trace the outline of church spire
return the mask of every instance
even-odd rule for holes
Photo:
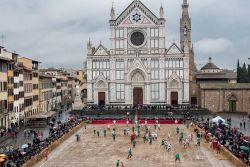
[[[110,15],[111,19],[111,20],[115,20],[115,13],[114,6],[114,2],[112,2],[112,6]]]
[[[180,38],[181,48],[183,52],[185,48],[187,51],[187,47],[190,51],[191,47],[191,20],[189,16],[189,12],[188,11],[189,5],[187,1],[188,0],[183,0],[182,9],[182,16],[180,20]]]
[[[164,18],[164,10],[162,5],[161,3],[160,12],[160,18]]]

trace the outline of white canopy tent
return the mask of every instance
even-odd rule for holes
[[[223,125],[224,123],[225,125],[225,121],[222,117],[218,116],[212,119],[213,124],[214,123],[219,124],[219,120],[221,120]]]

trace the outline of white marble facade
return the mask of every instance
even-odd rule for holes
[[[189,49],[190,35],[186,35],[191,32],[191,23],[189,27],[185,26],[185,30],[181,32],[184,38],[182,50],[175,42],[166,49],[165,23],[166,21],[164,17],[163,7],[160,8],[159,17],[155,16],[140,0],[135,0],[116,18],[114,7],[111,8],[110,33],[110,49],[106,49],[101,43],[97,48],[93,47],[90,40],[87,45],[88,50],[87,61],[87,100],[89,105],[102,103],[114,105],[134,105],[135,101],[134,88],[138,88],[142,89],[141,95],[143,98],[141,103],[146,104],[173,104],[174,93],[178,96],[176,104],[189,104]],[[101,97],[99,93],[105,93],[105,97]],[[184,0],[183,9],[184,10],[186,1]]]

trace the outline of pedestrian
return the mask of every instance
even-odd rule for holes
[[[121,162],[121,167],[124,167],[124,165],[122,161]]]
[[[128,152],[128,159],[131,158],[132,158],[132,149],[130,148]]]
[[[246,122],[244,120],[243,125],[244,130],[245,130]]]
[[[25,129],[24,132],[24,137],[25,139],[27,134],[25,133],[27,133]]]
[[[104,137],[106,137],[106,129],[104,129]]]
[[[96,134],[96,129],[94,129],[94,137]]]
[[[85,127],[86,130],[86,124],[85,122],[84,126],[85,124],[84,128]]]
[[[242,129],[242,122],[240,122],[240,129]]]
[[[175,158],[175,164],[178,160],[180,163],[180,154],[178,153],[176,153]]]
[[[120,165],[120,160],[117,160],[116,167],[119,167]]]
[[[97,131],[97,135],[99,138],[100,133],[101,132]]]

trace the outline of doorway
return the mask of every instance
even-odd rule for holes
[[[191,97],[191,105],[195,106],[196,104],[197,106],[197,97]]]
[[[173,106],[177,106],[178,104],[178,92],[171,92],[171,105]]]
[[[99,106],[105,106],[105,92],[99,92],[98,95],[98,102]]]
[[[143,104],[143,88],[139,87],[135,87],[133,90],[133,105],[136,106]]]
[[[236,112],[236,101],[234,100],[230,100],[229,103],[229,111],[232,112]]]

